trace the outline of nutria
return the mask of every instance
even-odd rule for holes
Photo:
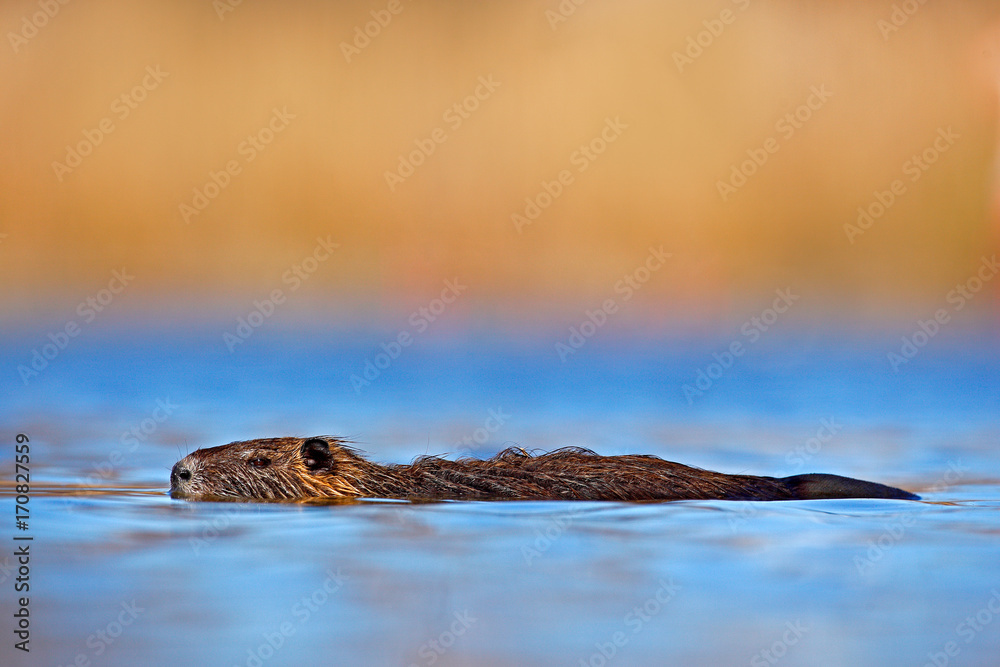
[[[176,463],[171,472],[171,497],[195,500],[291,501],[321,498],[361,498],[496,500],[506,499],[617,500],[677,500],[684,499],[777,500],[843,498],[919,499],[915,494],[884,485],[828,474],[807,474],[781,478],[722,474],[674,463],[649,455],[601,456],[582,448],[565,448],[537,456],[518,448],[509,448],[486,460],[465,458],[454,461],[436,457],[420,457],[409,465],[383,465],[367,461],[341,439],[325,436],[309,438],[281,438],[244,441],[195,451]]]

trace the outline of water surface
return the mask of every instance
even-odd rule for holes
[[[10,509],[14,434],[31,437],[31,655],[20,655],[9,637],[0,648],[3,664],[422,665],[900,664],[989,665],[1000,655],[1000,593],[996,448],[1000,358],[976,336],[941,338],[897,374],[886,363],[884,345],[797,337],[775,340],[741,359],[690,405],[681,390],[719,347],[716,341],[667,340],[593,341],[574,359],[562,364],[550,344],[516,344],[480,338],[428,338],[357,393],[349,382],[381,339],[357,334],[325,339],[278,331],[231,355],[211,336],[111,336],[80,341],[0,408],[7,442],[2,491]],[[924,501],[837,500],[770,503],[699,501],[665,503],[479,502],[410,503],[374,500],[325,506],[176,502],[165,495],[170,465],[194,449],[249,437],[320,434],[351,435],[374,459],[402,463],[424,453],[489,455],[510,444],[542,449],[581,444],[604,454],[640,452],[728,472],[783,475],[816,470],[879,480],[919,492]],[[5,618],[13,614],[12,548],[0,559]],[[32,338],[5,345],[3,364],[12,369],[30,354]]]

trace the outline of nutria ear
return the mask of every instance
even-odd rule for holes
[[[325,441],[319,438],[312,438],[305,441],[301,446],[300,450],[304,466],[311,471],[315,471],[328,468],[332,458],[329,448],[329,444]]]

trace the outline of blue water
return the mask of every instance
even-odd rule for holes
[[[352,383],[394,330],[263,329],[230,354],[218,328],[109,328],[84,332],[25,385],[17,371],[45,341],[45,328],[3,333],[0,361],[7,389],[0,410],[4,506],[12,513],[13,445],[17,432],[31,437],[32,498],[31,533],[31,654],[21,654],[8,630],[0,647],[0,664],[191,665],[666,665],[1000,665],[1000,502],[997,446],[1000,440],[1000,353],[988,335],[973,331],[944,331],[896,372],[886,358],[900,344],[897,334],[845,335],[797,331],[760,340],[694,397],[683,392],[730,342],[724,338],[672,335],[596,336],[563,363],[553,347],[562,330],[510,337],[484,332],[430,331],[357,391]],[[579,444],[603,454],[645,453],[725,472],[784,475],[812,471],[839,473],[902,486],[923,495],[923,502],[856,500],[762,503],[697,501],[653,504],[540,502],[412,504],[379,500],[328,506],[188,503],[165,496],[170,465],[193,449],[246,438],[313,434],[348,435],[376,461],[405,462],[425,453],[490,455],[510,444],[544,450]],[[2,614],[12,630],[14,598],[13,546],[0,551]]]

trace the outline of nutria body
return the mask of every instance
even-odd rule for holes
[[[178,462],[171,471],[171,497],[195,500],[264,501],[291,501],[321,498],[362,498],[493,500],[679,500],[684,499],[777,500],[847,498],[919,499],[909,492],[880,484],[827,474],[810,474],[781,478],[723,474],[687,466],[646,455],[601,456],[584,449],[567,448],[536,456],[519,449],[510,448],[487,460],[466,458],[455,461],[423,456],[410,465],[383,465],[368,461],[337,437],[311,438],[282,438],[245,441],[195,451]]]

